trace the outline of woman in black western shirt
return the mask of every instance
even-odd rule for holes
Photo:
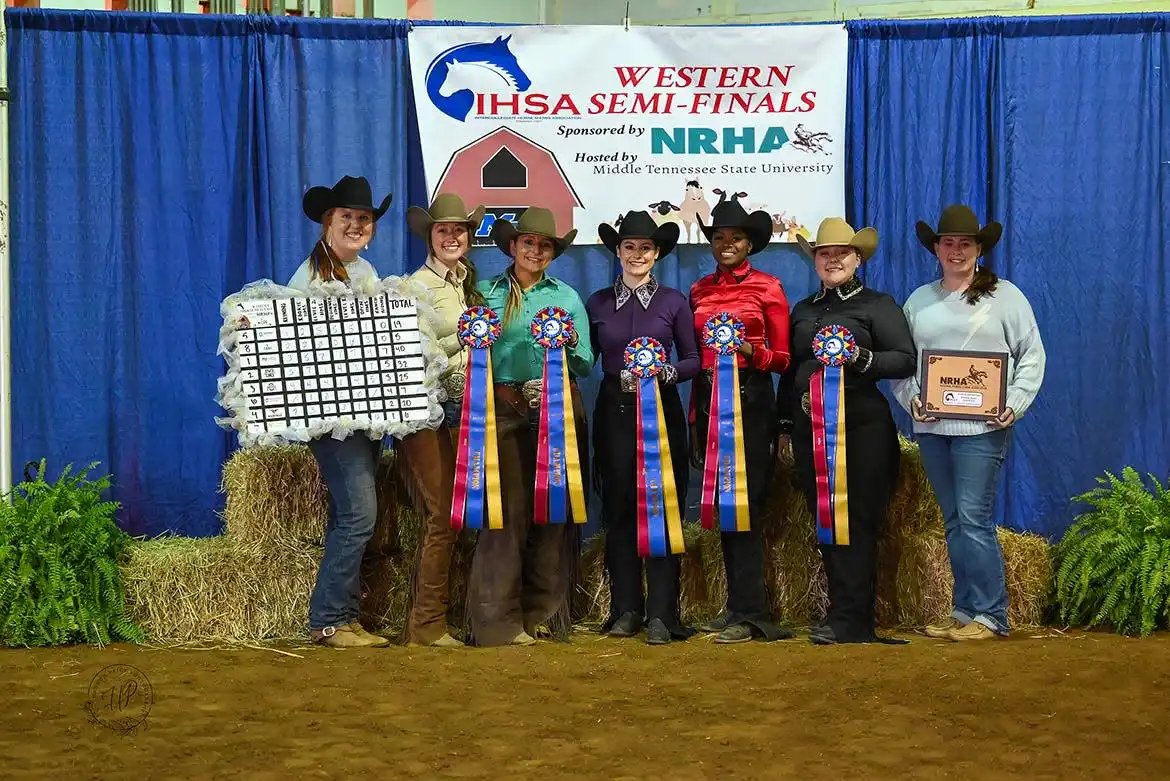
[[[814,245],[799,237],[802,250],[813,260],[822,287],[794,307],[791,317],[791,364],[782,378],[778,411],[781,457],[794,463],[794,478],[815,520],[818,506],[826,507],[825,480],[818,498],[818,462],[822,478],[826,478],[824,448],[814,449],[813,420],[816,415],[816,394],[809,391],[814,377],[824,366],[813,351],[817,334],[830,325],[846,328],[857,345],[842,368],[847,456],[848,539],[843,535],[820,545],[828,582],[829,607],[825,622],[813,628],[811,640],[817,644],[892,642],[875,635],[876,556],[878,539],[899,466],[900,455],[896,428],[887,400],[877,387],[878,381],[906,378],[916,371],[916,349],[901,308],[890,295],[866,288],[857,277],[857,269],[876,251],[878,235],[870,226],[856,232],[841,218],[828,218],[820,224]]]

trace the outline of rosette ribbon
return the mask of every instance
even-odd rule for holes
[[[534,522],[538,524],[563,524],[567,522],[570,506],[573,521],[579,525],[587,522],[582,474],[566,356],[564,347],[570,340],[573,330],[572,317],[560,307],[546,307],[538,312],[531,324],[530,331],[537,344],[545,350],[540,407],[534,499]]]
[[[665,350],[660,341],[647,337],[633,339],[626,347],[624,357],[626,367],[637,380],[636,472],[637,478],[637,550],[640,557],[662,557],[672,554],[682,554],[685,550],[673,465],[658,379],[666,362]]]
[[[813,354],[823,365],[811,376],[809,396],[813,441],[813,449],[817,504],[816,518],[818,542],[822,544],[849,545],[848,499],[846,469],[846,418],[843,367],[857,351],[855,339],[849,330],[839,325],[829,325],[817,332],[813,340]]]
[[[457,333],[459,340],[470,349],[458,442],[455,479],[451,512],[451,526],[456,529],[483,529],[485,520],[485,498],[487,529],[502,529],[503,521],[497,436],[490,350],[501,331],[500,319],[494,311],[482,306],[474,306],[465,311],[458,320]]]
[[[718,507],[720,532],[747,532],[750,528],[746,467],[743,440],[741,401],[737,354],[745,336],[744,324],[731,313],[723,312],[715,315],[706,322],[703,331],[703,345],[717,353],[716,367],[713,373],[700,513],[701,526],[706,529],[714,529],[714,508]]]

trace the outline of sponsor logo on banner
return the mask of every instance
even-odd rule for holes
[[[598,243],[597,226],[631,209],[645,209],[659,222],[679,222],[683,243],[706,243],[700,229],[719,200],[738,200],[748,211],[764,210],[772,217],[774,242],[794,242],[799,234],[808,237],[823,217],[844,214],[844,141],[847,35],[841,24],[748,28],[620,28],[611,26],[417,27],[410,32],[410,54],[427,186],[432,197],[440,191],[456,192],[469,204],[484,204],[488,213],[474,235],[475,246],[485,246],[492,222],[516,214],[517,204],[539,205],[554,212],[558,233],[578,229],[577,243]]]

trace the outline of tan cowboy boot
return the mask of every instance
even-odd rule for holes
[[[925,628],[925,634],[930,637],[938,639],[949,639],[950,632],[963,626],[958,620],[952,617],[948,618],[935,624],[929,625]]]
[[[348,625],[354,632],[371,640],[375,643],[372,647],[383,647],[389,645],[391,641],[387,638],[381,635],[369,632],[360,623],[355,621]]]
[[[311,630],[310,639],[313,643],[335,648],[349,648],[374,647],[383,644],[374,638],[358,632],[353,629],[351,624],[347,624],[336,627],[327,627],[321,630]]]
[[[524,646],[529,646],[535,644],[537,641],[525,631],[521,631],[517,636],[510,641],[509,645]]]

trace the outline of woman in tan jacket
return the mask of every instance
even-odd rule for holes
[[[424,429],[397,442],[403,480],[416,508],[424,518],[423,534],[416,562],[410,614],[407,627],[407,644],[419,646],[456,647],[464,645],[447,630],[449,568],[458,531],[451,527],[451,507],[456,464],[455,442],[458,435],[468,354],[457,333],[458,320],[467,308],[484,302],[478,291],[475,266],[468,260],[471,232],[478,227],[484,213],[483,205],[468,213],[460,196],[440,192],[427,210],[414,206],[406,212],[410,229],[428,245],[428,255],[424,265],[410,276],[432,290],[436,315],[435,334],[450,363],[440,379],[449,399],[445,404],[445,430]]]

